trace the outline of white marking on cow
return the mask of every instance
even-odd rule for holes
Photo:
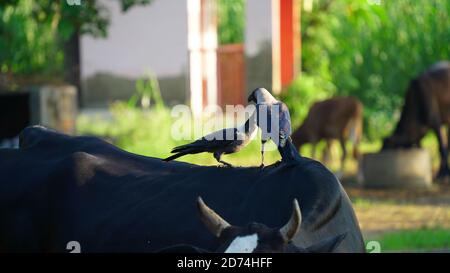
[[[243,236],[239,236],[234,239],[229,246],[225,251],[225,253],[252,253],[257,246],[258,242],[258,236],[257,234],[253,234],[251,235]]]

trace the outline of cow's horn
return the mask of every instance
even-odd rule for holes
[[[302,219],[299,205],[297,199],[294,199],[293,204],[293,211],[290,219],[288,223],[280,229],[280,232],[285,242],[289,242],[290,241],[295,237],[298,232],[300,228]]]
[[[229,224],[229,223],[222,218],[215,212],[204,203],[201,197],[198,197],[197,202],[199,212],[201,221],[202,221],[211,233],[212,233],[217,237],[219,237],[224,229],[232,225]]]

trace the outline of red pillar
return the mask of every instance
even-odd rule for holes
[[[273,26],[273,47],[272,51],[273,57],[273,88],[275,93],[280,92],[285,87],[300,73],[301,47],[300,23],[301,1],[299,0],[272,0],[273,14],[272,22]]]
[[[289,84],[292,80],[294,76],[294,44],[293,40],[294,36],[293,29],[293,0],[280,0],[280,46],[281,52],[280,52],[281,82],[282,88]]]

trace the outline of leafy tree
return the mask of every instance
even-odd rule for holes
[[[53,77],[62,73],[62,69],[66,68],[66,78],[70,83],[78,79],[71,79],[67,74],[78,77],[79,55],[79,35],[87,34],[104,38],[107,34],[107,29],[109,22],[109,12],[100,1],[90,0],[81,0],[81,5],[69,5],[66,0],[55,1],[51,0],[2,0],[0,4],[0,74],[10,83],[13,77],[18,77],[22,76],[29,77],[33,75],[45,78],[45,73]],[[148,3],[152,0],[118,0],[124,12],[136,5]]]
[[[5,75],[17,74],[28,75],[37,71],[46,72],[55,72],[51,70],[61,69],[62,55],[62,51],[57,47],[55,36],[57,32],[57,23],[56,18],[45,13],[46,9],[40,11],[32,0],[11,1],[1,2],[0,7],[0,63],[1,73]]]
[[[308,90],[316,90],[319,99],[323,97],[323,92],[327,93],[329,97],[335,95],[352,95],[361,99],[365,107],[365,133],[372,140],[390,133],[403,102],[404,93],[410,79],[437,61],[450,59],[450,2],[446,0],[417,1],[413,0],[379,1],[379,6],[376,1],[358,0],[315,0],[313,12],[302,12],[302,37],[303,43],[302,54],[303,76],[307,81],[315,83]],[[296,96],[305,92],[305,88],[291,86],[287,96]],[[300,100],[290,102],[293,108],[309,107]],[[306,111],[294,111],[294,113],[306,113]]]
[[[218,36],[219,44],[224,44],[243,43],[244,41],[245,10],[245,0],[218,0]]]

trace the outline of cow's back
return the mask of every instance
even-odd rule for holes
[[[404,104],[402,108],[401,116],[393,135],[407,135],[409,131],[413,131],[422,130],[417,134],[416,139],[421,139],[425,134],[427,129],[431,127],[437,123],[442,124],[450,124],[450,62],[440,62],[433,65],[411,80],[406,91]]]
[[[417,79],[419,82],[422,90],[426,95],[429,94],[434,98],[434,101],[438,106],[440,114],[440,117],[445,124],[450,124],[450,62],[443,61],[437,63],[433,65],[427,70],[418,77]]]
[[[7,179],[0,182],[0,247],[22,251],[64,251],[68,241],[79,241],[84,252],[101,251],[147,252],[178,244],[188,244],[211,250],[217,248],[217,241],[199,221],[195,201],[198,196],[202,196],[206,203],[231,223],[242,226],[254,221],[273,227],[283,226],[290,216],[292,199],[297,198],[301,206],[303,219],[302,230],[296,241],[300,246],[307,246],[320,240],[324,237],[348,233],[337,251],[359,252],[364,250],[361,233],[350,202],[338,180],[320,163],[304,158],[294,164],[279,163],[267,167],[262,171],[258,168],[228,168],[206,167],[177,162],[166,163],[158,159],[130,154],[95,138],[71,137],[59,134],[39,127],[25,129],[21,139],[21,150],[0,150],[0,176]],[[26,238],[17,242],[15,238]]]

